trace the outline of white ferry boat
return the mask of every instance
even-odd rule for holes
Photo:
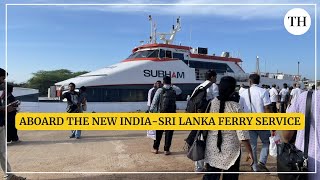
[[[244,72],[241,66],[242,61],[240,58],[232,57],[229,52],[223,52],[221,56],[213,55],[208,54],[208,48],[194,48],[187,46],[173,44],[176,35],[181,29],[180,17],[178,18],[170,33],[157,33],[155,24],[152,20],[151,16],[148,16],[152,27],[149,43],[140,46],[133,49],[131,55],[127,58],[116,64],[69,79],[55,84],[58,97],[60,94],[59,89],[64,85],[66,90],[71,82],[75,83],[77,88],[83,86],[87,86],[88,102],[88,111],[102,112],[121,111],[145,111],[147,108],[146,104],[148,91],[157,80],[161,80],[165,76],[170,76],[172,79],[172,83],[180,87],[184,91],[178,98],[177,106],[181,109],[185,108],[187,96],[191,94],[195,87],[205,80],[205,73],[210,69],[217,71],[217,83],[219,83],[220,78],[227,75],[237,78],[238,85],[243,84],[248,85],[248,80],[249,74]],[[285,83],[291,85],[295,82],[293,76],[281,74],[267,74],[261,75],[261,84],[266,84],[270,85],[275,84],[281,87]],[[162,43],[158,43],[158,36]],[[58,109],[52,107],[51,110],[56,109]]]

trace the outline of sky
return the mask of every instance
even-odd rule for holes
[[[180,5],[174,6],[129,6],[125,5],[117,6],[14,6],[9,5],[7,9],[8,39],[8,63],[9,81],[18,83],[25,82],[32,77],[32,73],[42,70],[69,69],[73,71],[93,71],[120,62],[130,55],[132,49],[140,44],[141,40],[147,41],[150,34],[150,23],[147,16],[151,14],[157,25],[158,32],[169,32],[177,17],[181,17],[182,28],[176,37],[175,43],[195,47],[207,47],[210,54],[220,55],[224,51],[229,51],[243,60],[242,67],[248,73],[255,71],[256,56],[260,56],[260,71],[283,72],[289,74],[297,74],[297,63],[300,62],[300,75],[313,80],[315,75],[314,17],[315,13],[314,6],[199,6],[184,6]],[[288,10],[298,7],[307,10],[311,17],[312,23],[308,32],[303,35],[295,36],[287,32],[283,24],[283,19]],[[222,3],[223,1],[211,0],[190,0],[160,1],[128,0],[121,3],[175,3],[179,4],[200,3]],[[34,0],[27,3],[88,3],[87,1],[55,0]],[[0,42],[4,42],[5,38],[4,18],[0,19]],[[298,1],[281,0],[283,1],[269,0],[263,3],[299,3]],[[5,3],[1,2],[0,17],[5,17]],[[1,55],[0,60],[0,66],[4,67],[5,57]],[[5,44],[1,43],[0,48],[1,52],[5,53]],[[90,3],[113,3],[110,1],[94,1]],[[244,3],[261,3],[256,0],[249,0]],[[302,3],[315,3],[315,1],[299,1]],[[16,0],[9,3],[26,3]],[[233,3],[228,0],[223,2],[224,3]],[[319,72],[316,79],[320,79]]]

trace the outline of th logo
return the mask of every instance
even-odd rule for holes
[[[291,22],[290,25],[291,26],[293,27],[294,26],[298,27],[303,26],[305,27],[306,25],[306,20],[307,16],[289,16],[288,18],[290,21]]]
[[[311,25],[311,19],[309,14],[308,13],[308,12],[301,8],[295,8],[288,11],[284,18],[284,25],[287,31],[292,34],[295,35],[301,35],[307,32],[309,29]]]

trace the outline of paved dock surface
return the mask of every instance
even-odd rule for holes
[[[54,180],[61,179],[67,179],[71,180],[80,179],[90,179],[94,180],[103,179],[162,179],[188,179],[192,180],[201,179],[202,174],[188,174],[184,173],[178,174],[172,174],[168,173],[160,174],[103,174],[100,172],[138,172],[142,173],[147,172],[193,172],[194,167],[194,163],[186,157],[186,153],[183,149],[184,143],[183,139],[187,136],[188,131],[175,131],[172,144],[172,155],[164,156],[162,147],[159,154],[151,154],[152,140],[146,137],[146,131],[82,131],[82,139],[69,139],[70,131],[20,131],[19,135],[22,142],[8,145],[8,158],[14,172],[67,172],[64,174],[34,174],[16,173],[31,179],[50,179]],[[240,180],[262,180],[266,179],[271,180],[278,180],[276,174],[240,174]],[[245,154],[244,152],[241,161],[241,171],[246,172],[250,172],[250,168],[247,162],[245,162]],[[274,158],[269,157],[267,166],[272,171],[276,171],[276,162]],[[69,174],[72,172],[84,172],[82,173]],[[85,173],[87,172],[95,172],[95,174]],[[160,146],[163,147],[163,141]],[[261,144],[259,144],[259,149],[261,148]]]

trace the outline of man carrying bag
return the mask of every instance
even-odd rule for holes
[[[191,96],[190,99],[187,104],[186,112],[189,113],[204,113],[210,101],[219,95],[218,86],[214,83],[216,83],[217,74],[214,70],[210,70],[206,72],[206,81],[196,87]],[[206,141],[207,131],[202,131],[192,130],[189,134],[187,138],[185,139],[188,150],[190,149],[193,144],[195,139],[204,140],[204,142]],[[195,170],[196,172],[200,172],[204,171],[204,160],[200,160],[195,162]]]
[[[298,98],[298,99],[286,112],[299,112],[305,114],[305,126],[304,130],[298,130],[295,145],[288,143],[293,137],[294,131],[283,131],[283,138],[285,142],[279,145],[278,148],[277,164],[278,172],[296,172],[289,174],[278,174],[280,180],[318,180],[320,176],[316,174],[306,174],[305,172],[315,172],[315,160],[318,161],[316,169],[319,171],[320,168],[319,161],[320,158],[319,153],[315,155],[315,148],[320,146],[319,142],[315,142],[315,135],[319,136],[319,134],[315,132],[315,126],[319,127],[319,123],[315,120],[315,101],[320,101],[320,97],[317,90],[317,97],[311,89],[310,91],[302,93]]]

